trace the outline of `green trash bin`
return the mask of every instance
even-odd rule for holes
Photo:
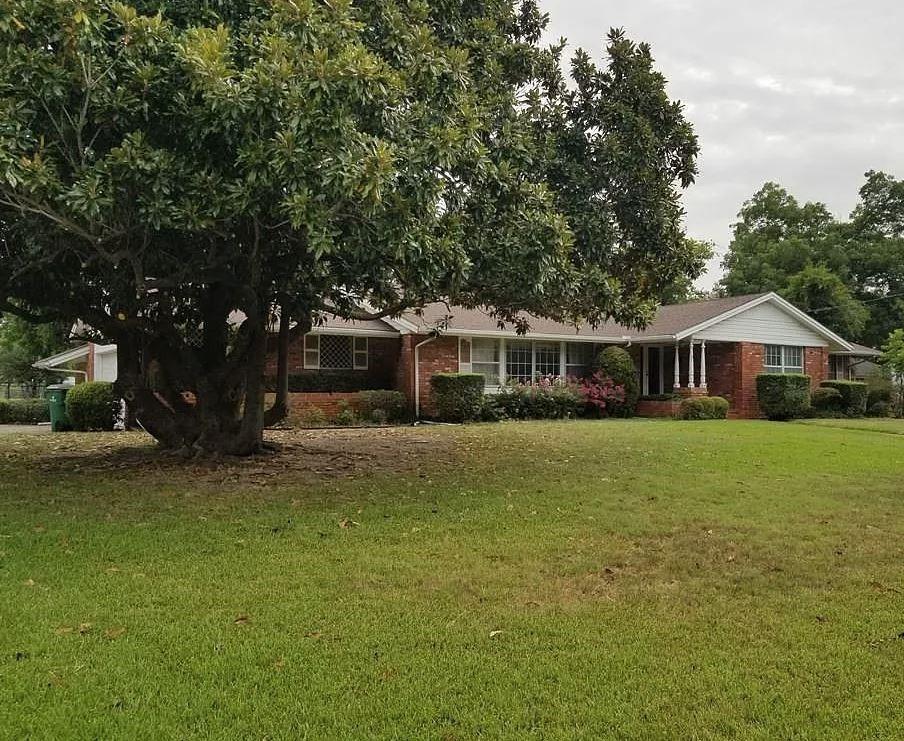
[[[63,431],[70,429],[70,425],[66,411],[65,398],[71,386],[66,384],[55,384],[47,387],[46,392],[46,397],[48,402],[51,426],[52,431],[56,432]]]

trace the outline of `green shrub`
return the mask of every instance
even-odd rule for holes
[[[511,419],[564,419],[577,417],[585,410],[586,402],[576,386],[572,384],[552,382],[542,382],[535,385],[523,384],[515,384],[504,387],[492,400],[501,417]]]
[[[652,401],[654,402],[671,401],[679,400],[683,398],[680,394],[672,393],[666,393],[664,394],[651,394],[640,397],[640,401]]]
[[[761,411],[768,419],[782,421],[800,417],[804,415],[810,406],[810,386],[811,380],[809,376],[800,374],[760,374],[757,378],[757,389],[759,406]]]
[[[891,416],[892,411],[892,407],[891,403],[883,401],[878,401],[870,406],[867,411],[868,416],[872,417],[883,418]]]
[[[620,347],[612,346],[603,350],[596,359],[595,369],[612,380],[615,386],[620,386],[624,388],[624,401],[612,401],[607,405],[606,412],[608,416],[619,417],[629,417],[635,414],[640,394],[640,390],[634,361],[629,352]]]
[[[868,385],[862,382],[844,381],[824,381],[821,385],[822,388],[832,388],[838,390],[843,398],[842,411],[849,416],[862,416],[866,413],[868,398]]]
[[[318,407],[304,407],[299,414],[299,423],[301,427],[306,428],[313,429],[326,427],[329,422],[328,418],[325,412]]]
[[[879,403],[891,404],[893,400],[893,388],[889,385],[888,387],[870,388],[867,397],[867,409],[871,409],[875,405]]]
[[[363,391],[358,394],[358,412],[362,419],[382,423],[404,421],[408,416],[408,403],[405,394],[397,391],[385,390],[375,390],[371,391]]]
[[[679,408],[678,417],[683,420],[722,420],[727,418],[730,405],[728,401],[721,397],[690,397],[683,400]]]
[[[105,382],[86,382],[77,385],[67,392],[65,401],[67,415],[74,430],[79,431],[112,431],[121,413],[121,404],[113,389],[113,384]]]
[[[431,386],[434,400],[437,410],[439,419],[449,422],[466,422],[480,419],[483,404],[485,380],[482,374],[437,373],[431,377]]]
[[[6,400],[0,399],[0,424],[33,425],[49,422],[49,406],[46,399],[34,398],[27,399],[16,399]]]
[[[840,391],[834,388],[826,387],[822,387],[813,391],[811,397],[811,404],[814,409],[819,412],[839,412],[843,411],[844,405],[844,399]]]
[[[334,423],[338,426],[343,427],[353,427],[359,425],[359,418],[355,412],[346,401],[343,400],[338,403],[339,410],[334,419]]]

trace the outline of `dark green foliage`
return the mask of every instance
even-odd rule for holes
[[[640,397],[640,401],[675,401],[683,398],[680,394],[670,393],[663,394],[651,394]]]
[[[868,398],[868,385],[862,382],[846,381],[825,381],[821,384],[821,388],[835,389],[842,395],[842,405],[841,409],[847,416],[862,416],[866,413]]]
[[[684,420],[723,420],[727,418],[730,406],[728,401],[721,397],[691,397],[683,400],[678,411],[678,418]]]
[[[14,399],[8,400],[0,399],[0,424],[34,425],[49,422],[49,409],[48,402],[44,399],[37,398],[33,399]]]
[[[483,404],[485,380],[482,374],[466,374],[440,373],[432,376],[431,385],[433,396],[439,419],[449,422],[466,422],[480,419]]]
[[[166,447],[243,455],[263,448],[263,382],[270,321],[277,313],[300,331],[331,313],[349,320],[393,315],[438,299],[472,308],[490,306],[498,318],[512,320],[526,312],[556,320],[641,322],[650,317],[661,293],[679,279],[697,277],[703,261],[684,235],[681,191],[695,181],[698,141],[680,103],[671,100],[650,48],[613,29],[598,62],[581,49],[565,60],[567,44],[546,42],[547,19],[535,0],[297,2],[142,0],[136,9],[124,3],[3,0],[0,14],[0,308],[32,320],[81,318],[105,341],[117,343],[123,362],[118,384],[141,424]],[[185,390],[194,392],[196,404],[181,403]]]
[[[313,371],[289,375],[289,393],[346,393],[370,390],[376,390],[382,385],[381,380],[364,371]],[[271,393],[276,391],[276,377],[268,377],[266,381],[266,388]]]
[[[780,421],[802,417],[810,406],[810,396],[811,380],[809,376],[798,374],[760,374],[757,378],[757,391],[760,410],[768,419]]]
[[[339,410],[333,421],[337,426],[346,427],[352,427],[357,426],[360,422],[359,418],[354,409],[345,401],[340,401],[338,405]]]
[[[882,401],[877,401],[869,406],[867,412],[867,416],[872,417],[882,418],[891,416],[892,412],[892,405],[890,402]]]
[[[844,398],[839,390],[835,388],[826,387],[822,387],[813,391],[811,395],[811,404],[814,409],[821,412],[842,412],[844,408]]]
[[[504,387],[492,400],[501,417],[511,419],[565,419],[579,417],[586,408],[585,400],[574,385],[566,384],[552,384],[544,386],[520,384]]]
[[[875,386],[869,388],[867,399],[867,409],[878,403],[884,403],[891,404],[893,400],[894,392],[893,388],[890,383],[886,386],[877,387]]]
[[[73,429],[77,431],[112,431],[121,411],[120,401],[114,391],[113,384],[105,382],[86,382],[77,385],[67,392],[66,399],[66,412]]]
[[[357,409],[362,419],[379,423],[404,421],[408,416],[408,402],[405,394],[397,391],[387,390],[376,390],[372,391],[363,391],[358,394]]]
[[[624,402],[613,400],[607,405],[606,414],[612,417],[630,417],[635,414],[640,391],[635,364],[629,352],[621,347],[611,346],[601,351],[596,360],[595,368],[605,376],[611,379],[616,386],[622,386],[625,391],[625,398]]]
[[[869,172],[860,193],[860,201],[850,219],[836,219],[823,203],[801,203],[785,189],[774,183],[768,183],[743,205],[723,266],[726,272],[721,288],[731,296],[772,290],[781,294],[804,310],[813,312],[822,323],[848,338],[877,346],[897,327],[904,312],[904,182],[881,172]]]

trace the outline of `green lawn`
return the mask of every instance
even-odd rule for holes
[[[891,434],[904,435],[904,419],[888,418],[855,418],[853,419],[818,419],[802,421],[801,424],[805,424],[826,427],[833,427]]]
[[[904,715],[904,439],[888,434],[808,425],[749,422],[686,423],[638,421],[529,424],[314,434],[288,440],[286,452],[266,462],[180,466],[158,457],[136,436],[0,437],[0,734],[7,738],[607,738],[900,738]]]

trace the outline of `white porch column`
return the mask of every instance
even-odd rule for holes
[[[689,343],[689,349],[688,354],[689,358],[688,363],[688,389],[695,389],[695,367],[694,346],[694,342],[693,338],[690,338]]]
[[[700,373],[700,388],[704,390],[708,390],[707,377],[706,344],[704,339],[701,344]]]
[[[559,375],[560,378],[565,379],[567,375],[567,343],[563,341],[560,344],[560,359],[559,364],[560,368]]]
[[[506,371],[506,338],[501,338],[499,342],[499,350],[500,354],[499,359],[499,380],[500,386],[505,386],[507,382]]]
[[[674,383],[673,387],[676,391],[681,388],[680,377],[680,344],[676,341],[675,345],[674,362]]]
[[[650,372],[649,353],[649,347],[645,345],[642,350],[642,358],[643,390],[642,392],[645,396],[650,394],[649,381]]]

